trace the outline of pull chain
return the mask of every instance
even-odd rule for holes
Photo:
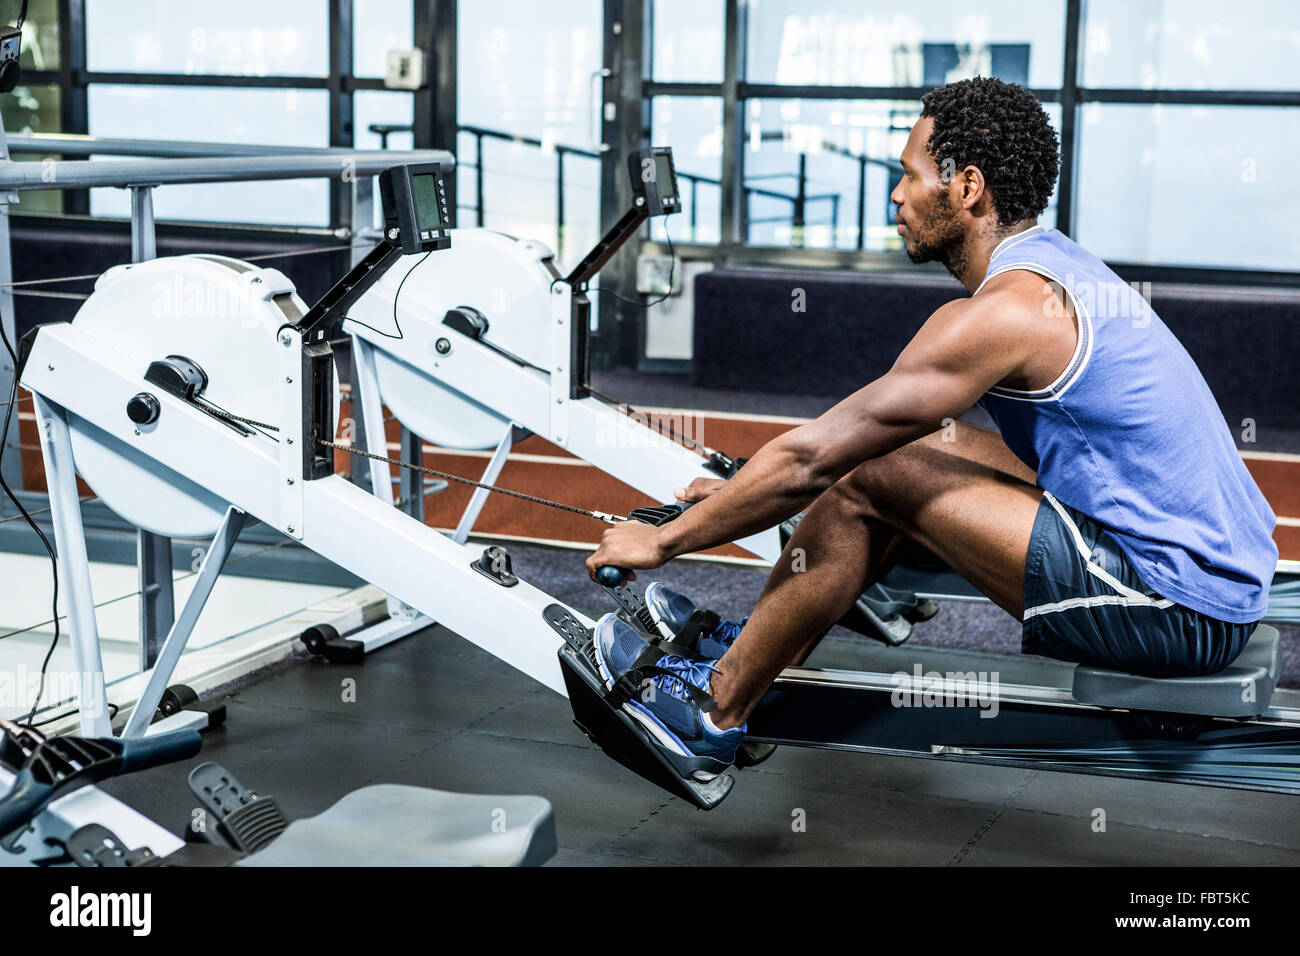
[[[402,461],[336,442],[316,439],[320,445],[443,479],[572,513],[583,515],[612,525],[628,520],[626,517],[585,509],[481,482],[426,467],[422,465]],[[206,404],[204,409],[219,417],[270,431],[279,432],[278,427],[233,414]]]
[[[317,438],[319,444],[352,454],[467,485],[576,514],[594,518],[606,523],[613,524],[628,520],[626,517],[585,509],[481,482],[429,468],[425,466],[401,461],[335,442]]]

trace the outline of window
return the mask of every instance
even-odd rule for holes
[[[19,66],[24,70],[52,71],[59,69],[59,37],[58,0],[31,0],[27,16],[22,29],[22,49]],[[4,21],[11,24],[15,21]]]
[[[752,99],[747,102],[745,144],[743,151],[746,242],[750,245],[873,251],[903,250],[889,196],[902,174],[898,158],[921,111],[920,102],[863,99],[845,100]],[[1049,227],[1056,223],[1055,195],[1039,221]],[[1050,121],[1059,128],[1060,109],[1057,104],[1045,104]]]
[[[654,0],[651,5],[652,33],[651,79],[663,82],[694,82],[721,83],[723,79],[724,31],[724,5],[722,0]]]
[[[1103,259],[1120,262],[1294,271],[1300,263],[1300,198],[1287,186],[1293,171],[1290,158],[1300,153],[1300,124],[1294,108],[1139,105],[1088,103],[1082,110],[1079,169],[1078,241]]]
[[[219,4],[174,3],[167,0],[86,0],[87,60],[91,72],[120,73],[130,72],[257,76],[327,76],[329,72],[328,0],[267,3],[262,0],[224,0]]]
[[[924,4],[906,4],[891,0],[764,0],[750,7],[747,50],[747,80],[760,83],[893,87],[933,86],[976,75],[993,75],[1034,88],[1060,86],[1064,36],[1064,0],[1028,3],[1005,0],[985,0],[976,10],[959,0],[933,0]]]
[[[9,135],[60,132],[60,91],[57,86],[43,85],[19,85],[11,93],[0,97],[0,110],[3,114],[4,129]]]
[[[654,218],[651,222],[651,237],[661,241],[667,236],[678,242],[717,243],[720,237],[722,121],[722,100],[714,97],[662,97],[653,99],[651,129],[651,145],[672,147],[682,203],[682,212],[671,216]]]
[[[6,96],[0,96],[0,109],[6,134],[13,135],[60,132],[60,88],[50,85],[20,85]],[[12,209],[17,212],[62,212],[62,192],[54,190],[28,190],[20,193],[20,202]],[[16,161],[41,161],[45,155],[13,152],[11,158]]]
[[[95,136],[317,147],[329,146],[330,97],[325,85],[330,63],[330,0],[293,0],[272,4],[251,0],[227,0],[219,5],[178,4],[167,0],[86,0],[85,29],[89,84],[87,94],[87,131]],[[317,227],[329,225],[329,182],[315,179],[164,186],[154,191],[154,214],[161,219]],[[130,194],[124,189],[92,189],[89,208],[93,215],[129,216]],[[229,77],[268,79],[260,85],[233,84]]]
[[[371,90],[359,90],[354,95],[354,146],[363,149],[379,149],[384,144],[380,135],[370,131],[369,127],[376,124],[409,126],[413,123],[414,107],[413,94],[404,92]],[[391,132],[387,137],[387,148],[404,150],[413,148],[413,133],[409,132]]]
[[[461,225],[478,224],[546,243],[557,252],[562,267],[574,265],[599,235],[599,129],[597,111],[602,53],[602,4],[597,0],[583,0],[558,6],[539,5],[529,0],[506,0],[491,4],[461,2],[458,7],[458,115],[459,121],[457,194]],[[561,179],[565,187],[562,205],[558,191]]]
[[[355,76],[372,78],[385,76],[388,51],[395,49],[410,49],[413,45],[413,3],[409,0],[353,0],[353,72]]]
[[[279,145],[328,146],[328,94],[323,90],[219,88],[92,84],[89,91],[90,134],[104,137],[153,138],[164,128],[169,139]],[[154,207],[157,218],[317,226],[328,225],[328,181],[320,179],[162,186],[155,190]],[[129,216],[129,190],[107,188],[91,190],[91,211],[94,215]]]
[[[1228,7],[1219,0],[1180,0],[1175,4],[1135,4],[1128,0],[1090,0],[1084,5],[1083,50],[1083,86],[1097,88],[1295,90],[1300,79],[1296,62],[1300,59],[1300,7],[1291,0],[1238,0]]]
[[[746,104],[746,137],[743,151],[746,240],[749,244],[825,248],[880,250],[901,248],[901,240],[894,231],[889,195],[901,170],[896,160],[920,111],[918,103],[870,100],[753,100]]]

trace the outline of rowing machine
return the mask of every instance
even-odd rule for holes
[[[174,668],[240,530],[250,517],[262,521],[425,614],[437,607],[445,624],[556,691],[563,685],[554,656],[558,640],[540,618],[550,599],[523,582],[508,588],[473,569],[481,555],[445,538],[332,473],[337,399],[329,334],[337,315],[402,258],[401,243],[413,231],[438,235],[420,241],[422,250],[447,245],[439,209],[407,207],[399,213],[408,225],[389,228],[386,239],[311,310],[279,271],[219,256],[192,255],[119,266],[104,274],[72,323],[41,325],[22,340],[19,374],[37,409],[57,543],[69,602],[81,724],[86,736],[111,736],[103,674],[75,477],[79,472],[108,506],[137,526],[168,537],[212,537],[192,593],[178,616],[123,734],[145,734]],[[397,169],[385,175],[413,179],[430,171]]]
[[[187,256],[120,267],[105,274],[72,323],[46,324],[24,338],[20,376],[36,402],[57,540],[69,597],[76,671],[86,676],[78,698],[86,736],[110,736],[104,685],[75,480],[78,470],[110,508],[167,536],[214,535],[198,582],[160,654],[146,690],[127,724],[126,736],[141,735],[239,530],[249,516],[260,519],[558,692],[578,687],[560,650],[590,631],[592,622],[488,560],[348,482],[315,450],[335,434],[328,309],[307,310],[279,272],[216,256]],[[995,688],[986,699],[1018,719],[967,724],[975,709],[892,707],[891,691],[934,696],[925,673],[944,670],[945,653],[908,648],[909,660],[924,660],[923,676],[898,680],[887,671],[855,675],[793,669],[782,676],[755,715],[750,733],[769,741],[1108,773],[1124,772],[1127,759],[1149,778],[1294,790],[1294,767],[1263,778],[1207,770],[1198,741],[1162,742],[1133,722],[1127,704],[1079,695],[1074,684]],[[1271,667],[1241,662],[1256,694],[1259,716],[1238,725],[1216,681],[1138,682],[1138,696],[1160,695],[1147,709],[1208,716],[1217,752],[1245,761],[1255,760],[1236,730],[1262,735],[1264,746],[1295,750],[1298,711],[1268,706]],[[574,691],[574,711],[590,728],[601,712]],[[656,754],[624,735],[627,760],[660,761]],[[971,696],[980,688],[941,680],[939,690]],[[350,285],[385,281],[373,265]],[[660,777],[681,783],[681,769],[660,763]],[[601,696],[595,705],[622,727],[622,717]],[[1261,629],[1253,646],[1267,657],[1269,629]],[[1154,746],[1182,764],[1153,763]],[[818,727],[798,723],[811,713],[824,714]],[[686,797],[706,804],[718,794]],[[546,396],[552,384],[532,378]],[[992,733],[1004,724],[1018,733]]]

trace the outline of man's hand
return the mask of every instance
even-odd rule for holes
[[[726,479],[695,478],[688,487],[677,489],[674,493],[676,500],[680,502],[693,503],[702,501],[726,485]]]
[[[664,549],[659,527],[632,520],[621,522],[605,530],[597,551],[587,559],[586,564],[590,579],[596,581],[597,568],[609,565],[625,569],[653,569],[661,566],[671,557]],[[636,575],[629,572],[627,580],[634,580]]]

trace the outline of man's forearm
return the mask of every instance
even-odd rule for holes
[[[714,547],[767,529],[802,510],[833,482],[819,477],[808,461],[787,444],[778,439],[764,446],[721,489],[661,528],[665,559]]]

